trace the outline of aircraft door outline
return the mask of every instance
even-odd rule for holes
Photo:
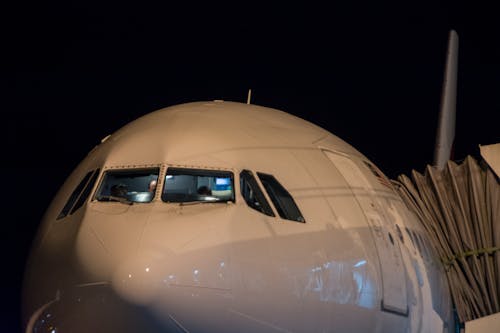
[[[350,186],[353,194],[361,209],[371,230],[378,254],[382,281],[382,301],[381,310],[401,315],[408,316],[409,311],[407,295],[406,274],[398,238],[390,225],[390,218],[384,213],[383,204],[377,197],[374,188],[355,162],[348,155],[331,151],[322,148],[323,153],[332,163]]]

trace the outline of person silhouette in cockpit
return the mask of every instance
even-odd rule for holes
[[[197,191],[198,194],[203,195],[211,195],[212,193],[209,187],[205,186],[200,186]]]
[[[121,197],[125,198],[128,192],[127,189],[126,185],[122,184],[116,184],[112,186],[110,191],[110,195],[116,197]]]

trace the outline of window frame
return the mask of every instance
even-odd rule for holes
[[[92,191],[97,182],[98,179],[100,174],[100,170],[99,168],[94,171],[94,172],[88,181],[85,187],[71,209],[69,215],[71,215],[83,206],[87,200],[91,197]]]
[[[179,204],[202,203],[225,203],[229,202],[236,203],[236,192],[234,171],[225,169],[200,167],[196,166],[185,166],[167,165],[167,166],[161,176],[161,181],[162,181],[159,199],[164,203],[169,204]],[[205,201],[201,200],[183,201],[174,201],[166,200],[167,182],[167,175],[181,175],[192,176],[213,177],[227,178],[228,174],[231,182],[231,198],[227,200],[217,200],[211,201],[209,200]],[[213,198],[218,198],[214,194]],[[173,174],[168,172],[173,171]]]
[[[70,195],[67,199],[65,204],[56,218],[56,220],[60,220],[72,215],[80,208],[85,204],[85,202],[89,197],[95,185],[100,173],[100,168],[99,168],[88,171],[78,184],[73,190]]]
[[[111,172],[116,172],[122,173],[132,172],[130,173],[151,170],[157,170],[157,182],[156,189],[152,193],[152,197],[150,201],[128,201],[133,204],[146,204],[151,203],[157,200],[157,195],[158,189],[161,185],[161,177],[163,173],[163,169],[161,165],[138,165],[133,167],[128,166],[120,167],[110,167],[104,169],[92,196],[92,201],[101,203],[118,202],[118,201],[109,200],[111,201],[103,200],[99,200],[98,197],[99,193],[108,173]]]
[[[278,181],[274,175],[261,172],[257,172],[258,178],[271,201],[279,216],[283,219],[296,222],[307,223],[300,209],[295,201],[293,197],[285,187]],[[270,190],[266,185],[267,184],[271,185],[263,178],[267,178],[270,180],[274,180],[276,186],[278,190],[282,191],[289,199],[293,205],[292,208],[296,210],[298,214],[298,218],[294,219],[291,213],[287,210],[285,205],[279,197],[275,192],[275,188],[271,186]]]
[[[258,179],[251,170],[243,169],[239,175],[239,179],[240,193],[243,199],[247,206],[256,211],[270,217],[276,217],[275,211],[270,203],[269,199],[266,195],[261,186]],[[264,201],[264,205],[261,204],[262,210],[252,206],[247,200],[243,192],[242,181],[243,179],[242,174],[245,173],[249,175],[251,181],[253,181],[256,188],[253,189],[256,195],[257,199],[261,197],[263,203]],[[252,184],[248,183],[252,186]]]

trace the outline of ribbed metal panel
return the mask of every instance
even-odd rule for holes
[[[397,187],[406,204],[416,213],[426,230],[444,265],[459,319],[462,323],[500,311],[500,274],[499,270],[500,256],[500,184],[498,178],[483,160],[479,162],[469,156],[460,165],[449,160],[443,171],[429,165],[423,174],[413,171],[410,178],[404,175],[398,177]]]

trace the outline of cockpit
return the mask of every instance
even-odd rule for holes
[[[173,167],[169,167],[165,175],[164,184],[161,194],[161,200],[165,202],[177,203],[200,202],[226,202],[235,200],[234,189],[234,180],[233,173],[228,171],[183,168]],[[95,200],[102,201],[117,201],[125,203],[145,203],[150,202],[154,199],[156,192],[160,170],[159,168],[144,169],[110,170],[105,172],[103,178],[95,196]]]
[[[233,171],[223,170],[170,166],[165,169],[159,165],[154,167],[118,168],[110,168],[104,171],[92,200],[100,202],[118,202],[130,205],[137,203],[146,204],[156,200],[160,200],[166,203],[177,203],[181,205],[200,203],[222,203],[235,202],[235,179]],[[306,222],[293,198],[290,194],[273,175],[247,170],[242,170],[239,175],[239,183],[241,195],[248,207],[270,217],[300,222]],[[61,219],[72,214],[81,207],[90,195],[92,189],[101,171],[97,169],[88,172],[72,193],[57,219]],[[160,199],[155,199],[158,195]]]

